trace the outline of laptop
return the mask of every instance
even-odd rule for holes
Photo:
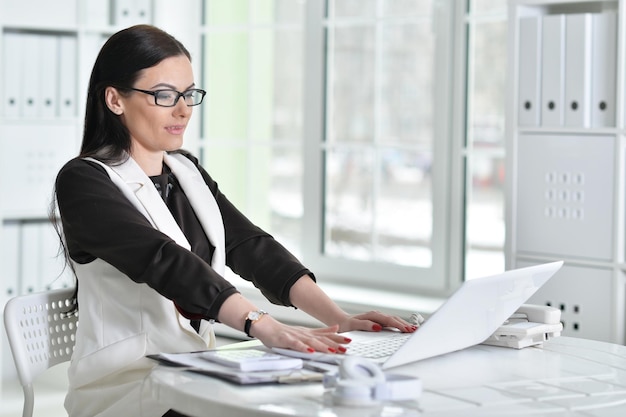
[[[511,270],[495,275],[465,281],[441,306],[422,323],[415,333],[402,333],[395,331],[369,332],[357,331],[342,333],[351,339],[346,355],[354,354],[368,358],[367,354],[355,353],[360,345],[382,346],[390,340],[399,339],[395,351],[384,356],[372,359],[386,369],[455,351],[479,344],[486,340],[524,303],[562,267],[563,261],[559,261]],[[285,349],[273,349],[279,353],[324,362],[336,363],[344,355],[318,353],[308,354]]]

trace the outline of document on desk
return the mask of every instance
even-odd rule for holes
[[[226,365],[207,358],[213,351],[202,351],[198,352],[176,353],[163,353],[146,356],[165,365],[177,366],[189,371],[222,379],[242,385],[266,383],[290,383],[313,382],[321,381],[323,377],[322,373],[302,368],[302,361],[293,361],[292,358],[281,357],[280,362],[268,370],[244,370],[239,366]],[[246,364],[243,369],[250,369],[250,364]]]

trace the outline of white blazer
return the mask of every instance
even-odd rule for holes
[[[215,340],[211,324],[203,320],[199,333],[192,328],[189,321],[179,313],[173,303],[145,284],[136,283],[114,267],[99,258],[87,264],[74,264],[79,282],[78,300],[79,308],[79,323],[74,351],[68,373],[70,387],[64,404],[70,417],[85,416],[93,417],[148,416],[161,416],[170,408],[159,404],[146,392],[143,382],[155,363],[144,355],[162,352],[180,352],[214,348]],[[167,234],[181,246],[189,249],[190,245],[151,181],[135,161],[130,157],[124,164],[110,167],[98,161],[107,171],[111,179],[154,227]],[[197,168],[184,155],[165,155],[165,162],[176,176],[210,240],[217,249],[213,260],[214,268],[223,275],[224,261],[224,235],[222,219],[215,200]]]

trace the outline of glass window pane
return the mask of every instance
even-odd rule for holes
[[[378,179],[379,197],[376,201],[374,224],[375,228],[376,256],[377,260],[411,266],[430,267],[432,262],[431,243],[433,225],[431,189],[431,177],[432,153],[426,152],[404,151],[391,148],[383,151],[381,156],[380,173]]]
[[[432,206],[430,169],[432,154],[388,149],[381,151],[378,159],[373,151],[343,148],[329,151],[327,155],[325,217],[326,221],[325,254],[349,259],[388,262],[402,265],[426,267],[431,267]]]
[[[328,14],[334,18],[347,17],[367,17],[371,18],[376,16],[377,0],[328,0],[329,7]]]
[[[274,111],[273,118],[274,138],[300,142],[302,138],[303,94],[304,70],[303,44],[302,46],[303,30],[293,30],[276,32],[275,36],[274,73],[274,89],[272,94]]]
[[[207,36],[204,57],[205,79],[203,83],[206,87],[208,94],[202,107],[203,111],[205,131],[205,137],[211,138],[246,138],[248,129],[248,85],[249,81],[248,72],[248,35],[244,33],[215,33]]]
[[[487,154],[474,153],[469,161],[468,174],[471,180],[466,205],[466,237],[467,245],[466,278],[480,277],[503,271],[504,267],[504,255],[503,251],[505,234],[504,203],[505,199],[504,180],[504,158],[491,156]]]
[[[302,200],[301,184],[302,178],[301,147],[292,148],[261,146],[251,146],[248,158],[248,165],[237,168],[247,171],[248,183],[246,199],[246,215],[257,225],[263,229],[269,231],[283,245],[292,251],[297,256],[300,252],[301,236]]]
[[[468,0],[470,9],[472,13],[501,13],[506,12],[507,8],[507,2],[502,0]]]
[[[266,140],[272,138],[276,140],[300,141],[302,134],[302,87],[303,81],[302,34],[301,30],[288,30],[282,31],[256,30],[251,39],[252,44],[251,101],[251,133],[255,138]]]
[[[431,14],[433,9],[433,0],[383,0],[383,10],[384,16],[396,16],[405,17],[408,15],[416,15],[427,16]]]
[[[349,149],[330,150],[326,156],[325,244],[324,251],[327,255],[360,260],[373,260],[372,240],[373,200],[372,188],[373,184],[373,165],[374,159],[371,152]]]
[[[248,148],[240,147],[211,146],[205,149],[203,157],[203,165],[218,184],[222,193],[253,222],[264,230],[270,231],[275,238],[296,255],[300,254],[301,220],[303,211],[302,200],[302,149],[298,147],[284,147],[252,146]]]
[[[246,0],[242,1],[206,1],[207,16],[212,16],[205,28],[202,84],[208,92],[202,107],[197,109],[202,112],[202,162],[231,202],[256,224],[273,235],[294,254],[299,255],[301,251],[303,205],[302,200],[302,172],[303,50],[303,33],[302,12],[305,2],[288,0]]]
[[[329,129],[327,140],[331,142],[335,141],[349,141],[372,142],[374,133],[375,50],[374,41],[374,29],[370,28],[351,27],[332,29],[332,40],[329,46],[330,61],[328,71],[328,78],[330,83],[327,113]]]
[[[245,24],[248,22],[248,0],[212,0],[204,2],[205,8],[205,24],[212,25],[222,25]]]
[[[273,97],[275,72],[274,59],[274,33],[270,30],[255,30],[250,39],[251,49],[250,94],[251,112],[250,110],[251,124],[251,128],[250,133],[255,141],[259,139],[267,141],[271,139],[272,135],[272,120],[274,111],[272,103]]]
[[[217,145],[203,148],[202,159],[203,166],[211,176],[219,185],[220,189],[236,207],[243,209],[247,200],[245,183],[247,185],[247,170],[244,168],[248,166],[248,150],[243,147],[233,147]]]
[[[430,30],[430,24],[426,22],[421,24],[389,25],[384,27],[382,41],[381,95],[380,112],[380,141],[387,142],[425,143],[430,144],[433,140],[434,76],[434,51],[435,39]]]
[[[419,9],[415,0],[395,3],[379,0],[377,12],[402,15],[402,19],[393,20],[395,16],[385,16],[381,19],[342,19],[333,15],[329,21],[326,120],[327,132],[325,217],[325,254],[349,259],[373,261],[428,268],[432,266],[433,203],[430,172],[433,159],[435,93],[435,37],[428,11]],[[345,15],[352,11],[350,2],[334,2]],[[411,20],[406,17],[420,12],[420,17]]]
[[[470,61],[475,65],[470,70],[471,78],[468,82],[468,98],[470,137],[475,146],[479,143],[493,145],[504,146],[504,133],[506,102],[506,70],[507,50],[506,46],[507,28],[506,22],[489,22],[487,23],[474,23],[473,27],[469,52],[471,56]],[[498,39],[497,43],[494,39]]]
[[[303,8],[306,2],[295,0],[251,0],[253,23],[264,24],[278,24],[293,23],[300,24],[303,17]]]
[[[503,271],[505,266],[504,246],[505,236],[504,203],[505,205],[504,174],[506,87],[507,31],[506,14],[499,20],[471,20],[469,29],[468,58],[469,63],[467,89],[467,105],[468,119],[467,142],[470,146],[468,155],[467,172],[469,189],[466,195],[466,279],[488,275]],[[485,0],[472,2],[472,11],[490,13],[506,11],[506,8],[498,10],[501,5]]]
[[[302,187],[303,176],[302,147],[275,147],[272,151],[272,157],[270,166],[265,168],[271,175],[268,193],[269,199],[270,218],[267,230],[271,230],[274,237],[297,256],[301,254],[303,204]]]

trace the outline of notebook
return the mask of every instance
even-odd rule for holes
[[[465,281],[438,309],[425,320],[416,332],[409,334],[390,331],[374,332],[348,332],[343,335],[352,339],[346,354],[355,354],[357,345],[367,343],[382,345],[389,339],[400,338],[400,345],[394,352],[374,360],[380,363],[382,368],[386,369],[459,350],[482,343],[488,338],[524,303],[562,267],[563,262],[560,261],[511,270],[495,275]],[[335,362],[343,355],[313,354],[303,354],[283,349],[276,349],[279,353],[306,358],[321,361]]]

